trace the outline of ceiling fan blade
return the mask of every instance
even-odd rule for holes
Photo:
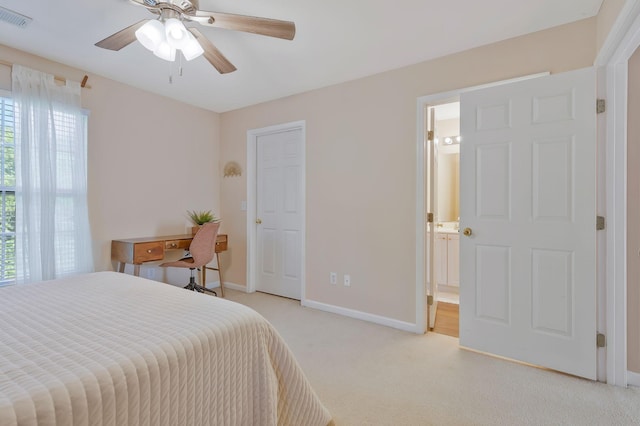
[[[196,20],[202,24],[221,28],[252,33],[262,35],[284,39],[293,40],[296,30],[295,23],[288,21],[284,21],[272,19],[232,14],[202,11],[197,11],[194,18],[206,18],[204,19],[193,19],[191,16],[190,19]]]
[[[212,43],[209,39],[204,36],[198,29],[194,28],[187,28],[194,36],[204,50],[204,57],[222,74],[229,73],[235,71],[236,67],[230,62],[227,59]]]
[[[136,40],[135,31],[150,20],[145,19],[122,30],[113,34],[110,36],[96,43],[95,42],[95,46],[110,50],[117,51],[130,44]]]

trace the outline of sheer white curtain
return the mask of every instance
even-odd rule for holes
[[[79,82],[68,82],[63,86],[56,85],[53,76],[21,66],[14,65],[12,71],[12,90],[16,120],[15,140],[16,146],[16,244],[17,283],[32,282],[57,278],[62,276],[93,271],[93,261],[87,204],[86,144],[86,116],[81,110]]]

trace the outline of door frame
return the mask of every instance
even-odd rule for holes
[[[606,376],[602,378],[609,384],[619,386],[635,385],[640,387],[640,375],[628,372],[627,367],[627,194],[627,166],[626,162],[627,134],[628,60],[640,46],[640,1],[632,0],[625,2],[595,61],[598,72],[598,98],[607,98],[607,111],[598,123],[601,128],[599,135],[603,145],[601,149],[606,157],[606,163],[600,166],[604,180],[602,187],[606,195],[604,210],[607,215],[606,235],[604,244],[606,252],[606,262],[603,273],[606,278],[606,288],[604,292],[606,299],[602,320],[606,322]]]
[[[301,302],[304,303],[306,299],[306,273],[305,269],[306,261],[306,138],[306,120],[302,120],[247,130],[247,211],[246,215],[247,231],[247,293],[252,293],[256,291],[257,273],[257,229],[256,224],[257,192],[257,145],[258,137],[293,130],[300,130],[302,134],[301,148],[302,166],[301,181],[302,195],[302,213],[301,260],[300,270],[301,274]]]
[[[468,87],[446,92],[423,96],[417,99],[417,130],[416,175],[417,179],[416,184],[416,323],[414,332],[420,334],[425,333],[427,328],[426,289],[427,282],[426,265],[426,252],[425,248],[426,236],[426,184],[427,180],[426,147],[427,142],[425,133],[427,122],[425,108],[432,106],[459,101],[460,95],[466,92],[550,75],[548,71],[500,81],[481,85]]]

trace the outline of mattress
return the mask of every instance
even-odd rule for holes
[[[114,272],[100,272],[70,278],[0,289],[0,425],[328,425],[332,419],[315,394],[289,349],[273,327],[253,309],[226,300],[184,290],[173,286]]]

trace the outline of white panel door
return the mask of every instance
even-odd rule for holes
[[[302,175],[303,171],[303,137],[301,129],[295,129],[257,136],[257,195],[256,199],[257,245],[257,275],[256,290],[300,300],[302,287],[303,199]]]
[[[593,69],[584,69],[466,93],[461,95],[461,231],[468,227],[473,233],[469,236],[461,236],[460,329],[460,345],[592,379],[596,379],[596,260],[595,233],[596,205],[595,74]]]

